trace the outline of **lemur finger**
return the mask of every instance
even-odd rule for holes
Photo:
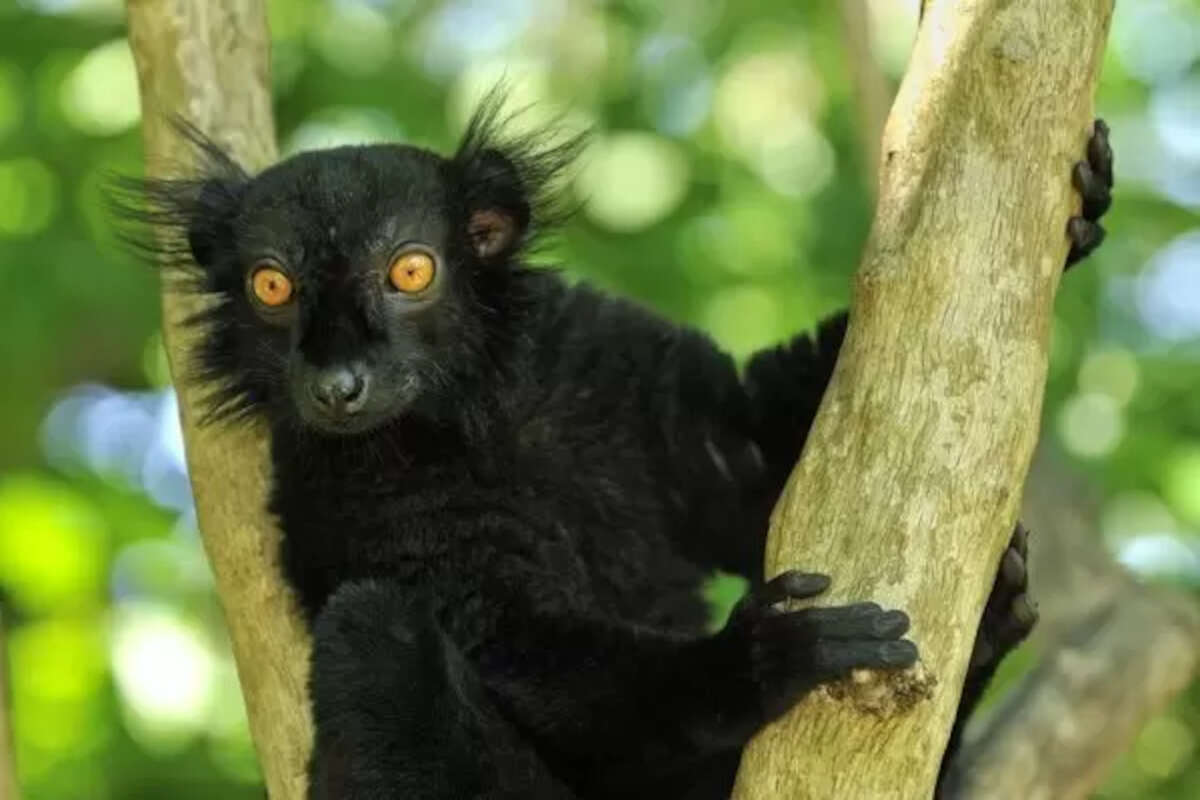
[[[1001,564],[1001,575],[1004,582],[1013,586],[1024,584],[1026,580],[1026,568],[1024,560],[1015,548],[1009,547],[1004,553]]]
[[[777,604],[789,599],[804,599],[813,597],[826,591],[832,582],[828,575],[790,570],[780,574],[751,592],[747,599],[756,606],[768,606]]]
[[[1039,613],[1036,605],[1030,596],[1026,594],[1021,594],[1016,597],[1013,602],[1011,608],[1011,612],[1014,618],[1019,625],[1026,629],[1032,628],[1036,623],[1039,617]]]
[[[1067,260],[1067,266],[1070,266],[1084,258],[1099,246],[1105,238],[1105,231],[1101,226],[1082,217],[1072,217],[1068,223],[1067,230],[1071,245]]]
[[[807,609],[782,615],[764,622],[764,626],[768,632],[780,632],[791,631],[797,634],[796,646],[807,647],[814,640],[846,641],[851,640],[897,639],[909,630],[910,622],[908,616],[902,611],[882,611],[877,604],[864,603],[842,608],[821,608]]]
[[[1109,137],[1109,128],[1103,119],[1095,119],[1092,135],[1089,139],[1087,149],[1088,160],[1092,169],[1107,186],[1111,188],[1114,183],[1114,173],[1113,166],[1114,158]]]
[[[1088,220],[1097,220],[1110,208],[1112,200],[1110,188],[1096,173],[1092,165],[1084,161],[1075,163],[1072,173],[1072,181],[1074,186],[1080,194],[1083,200],[1081,216]]]
[[[1017,550],[1023,558],[1027,556],[1028,550],[1028,544],[1030,531],[1024,524],[1018,521],[1010,544],[1010,548]]]
[[[913,642],[904,639],[893,641],[846,641],[818,643],[810,655],[818,672],[829,677],[843,676],[855,669],[893,669],[911,667],[918,659],[918,650]]]

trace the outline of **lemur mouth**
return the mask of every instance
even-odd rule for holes
[[[300,404],[300,414],[305,426],[323,435],[349,438],[371,433],[405,415],[417,400],[421,383],[417,375],[411,374],[405,376],[398,387],[383,394],[376,388],[373,396],[359,406],[324,406],[312,404]]]

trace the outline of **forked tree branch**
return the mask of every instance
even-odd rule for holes
[[[923,663],[913,674],[880,676],[815,692],[787,717],[758,735],[746,752],[734,797],[739,800],[791,797],[929,798],[950,727],[979,615],[1016,517],[1019,495],[1037,436],[1054,292],[1067,250],[1065,223],[1077,205],[1068,176],[1084,149],[1092,117],[1091,100],[1112,11],[1112,0],[1052,4],[1035,0],[931,0],[926,3],[914,53],[884,133],[879,207],[856,284],[850,329],[807,447],[773,516],[767,567],[770,574],[792,567],[829,570],[835,575],[831,601],[870,599],[909,610]]]
[[[197,432],[199,397],[186,372],[191,332],[180,324],[202,301],[163,288],[164,337],[180,404],[187,459],[200,528],[230,632],[252,734],[271,799],[301,800],[305,792],[305,770],[312,732],[306,690],[308,662],[307,633],[279,569],[278,532],[265,510],[269,468],[265,430],[208,426]],[[171,115],[180,115],[216,140],[247,169],[265,166],[276,157],[269,77],[270,40],[262,0],[127,0],[129,32],[139,76],[147,170],[149,175],[177,177],[193,167],[195,154],[168,122]]]

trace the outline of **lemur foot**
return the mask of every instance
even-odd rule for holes
[[[1071,245],[1066,264],[1067,269],[1084,258],[1097,248],[1105,238],[1105,230],[1098,222],[1111,206],[1111,193],[1114,183],[1112,150],[1109,141],[1109,128],[1103,120],[1096,119],[1086,150],[1087,160],[1076,162],[1072,172],[1072,183],[1083,199],[1081,213],[1068,221],[1067,232]]]
[[[972,672],[991,674],[1004,656],[1024,640],[1037,622],[1038,614],[1036,606],[1029,594],[1028,579],[1028,530],[1019,522],[1004,554],[982,617],[968,669],[968,682]]]

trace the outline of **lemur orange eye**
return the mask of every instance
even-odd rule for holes
[[[429,286],[435,276],[435,263],[433,257],[427,253],[420,251],[408,251],[399,255],[393,262],[389,270],[389,281],[397,290],[409,294],[417,293]]]
[[[293,284],[286,274],[276,267],[264,265],[255,270],[251,279],[251,287],[255,296],[259,302],[268,307],[279,307],[284,305],[292,299],[293,293]]]

